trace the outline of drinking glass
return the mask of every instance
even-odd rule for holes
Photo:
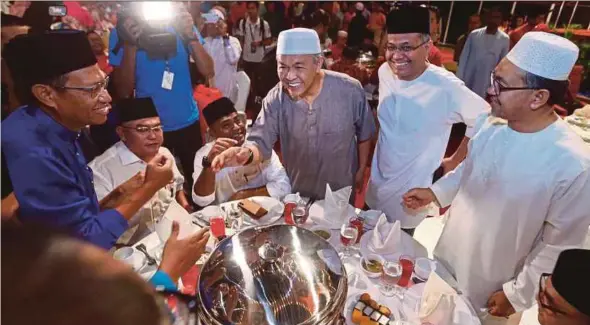
[[[399,259],[399,264],[401,265],[402,269],[403,272],[398,284],[401,287],[406,288],[410,285],[410,281],[412,274],[414,270],[414,258],[408,255],[401,255]]]
[[[395,261],[385,261],[383,265],[383,269],[381,277],[382,286],[380,286],[380,291],[384,296],[391,297],[395,295],[398,291],[397,287],[400,280],[403,272],[402,267],[399,262]]]
[[[356,242],[358,235],[358,229],[347,222],[341,226],[340,237],[341,243],[344,247],[344,248],[341,254],[341,258],[349,257],[351,256],[350,249]]]
[[[225,235],[225,223],[224,219],[222,215],[218,215],[220,216],[214,216],[209,219],[210,225],[210,230],[212,235],[218,239],[222,239]]]
[[[304,225],[307,219],[308,215],[307,211],[304,205],[297,205],[292,211],[292,218],[295,224],[296,225],[300,226]]]

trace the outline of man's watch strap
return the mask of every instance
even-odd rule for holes
[[[204,156],[202,160],[202,166],[204,169],[211,168],[211,163],[213,163],[209,160],[208,156]]]

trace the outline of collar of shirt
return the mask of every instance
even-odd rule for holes
[[[123,166],[125,166],[133,164],[139,162],[146,163],[136,155],[121,141],[115,144],[117,151],[117,153],[120,159]]]
[[[74,131],[67,128],[55,120],[48,114],[42,109],[37,106],[31,105],[22,108],[30,115],[34,117],[38,122],[41,127],[43,127],[52,133],[56,134],[65,141],[74,141],[80,137],[81,131]]]
[[[257,17],[256,23],[255,21],[253,24],[248,16],[246,19],[246,24],[252,25],[253,27],[257,27],[259,26],[261,21],[260,22],[260,17]]]

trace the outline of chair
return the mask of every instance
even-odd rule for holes
[[[250,90],[250,86],[251,82],[247,74],[243,71],[238,71],[236,77],[237,86],[238,90],[235,102],[235,107],[238,112],[246,112],[246,104]]]

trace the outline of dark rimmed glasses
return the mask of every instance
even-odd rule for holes
[[[502,92],[520,90],[536,90],[539,88],[527,87],[509,87],[503,86],[500,82],[496,77],[494,72],[493,71],[490,75],[490,84],[493,87],[495,96],[499,96]]]
[[[393,52],[398,51],[404,53],[409,53],[419,48],[429,42],[431,40],[427,40],[423,42],[416,46],[412,46],[407,44],[402,45],[398,47],[392,44],[387,44],[386,46],[386,50],[390,52]]]
[[[99,82],[98,82],[91,86],[81,87],[83,86],[77,87],[79,86],[55,86],[55,88],[63,90],[75,90],[82,91],[86,92],[90,94],[91,98],[95,98],[104,90],[108,87],[110,77],[108,76],[103,80]]]
[[[163,131],[162,126],[163,125],[159,124],[157,125],[151,126],[139,125],[134,127],[124,126],[120,126],[123,127],[123,128],[133,130],[140,134],[144,135],[150,133],[150,132],[159,133]]]

